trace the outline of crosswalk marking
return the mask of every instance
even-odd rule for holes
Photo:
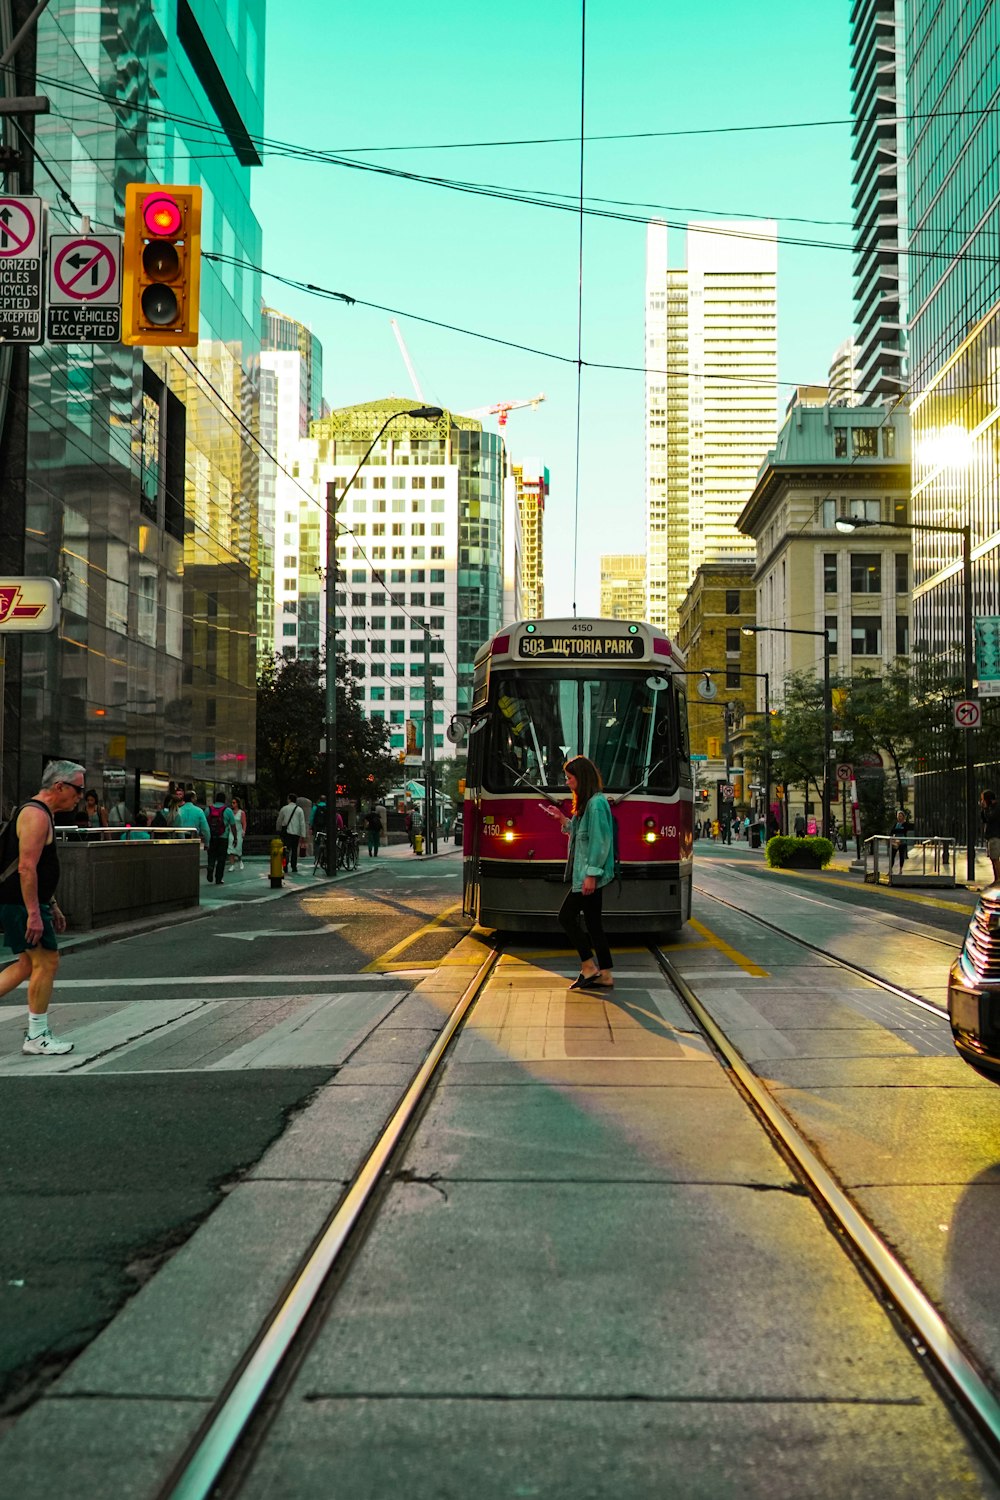
[[[70,1074],[118,1074],[136,1072],[197,1072],[275,1068],[339,1066],[408,993],[405,989],[210,997],[196,993],[180,997],[84,1001],[61,1009],[56,1034],[74,1043],[73,1053],[46,1059],[23,1055],[20,1051],[25,1010],[19,1006],[0,1006],[0,1076],[47,1077]]]

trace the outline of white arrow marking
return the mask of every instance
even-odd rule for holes
[[[259,938],[280,937],[300,937],[315,936],[335,932],[347,924],[338,923],[305,929],[268,929],[255,931],[247,933],[221,933],[217,936],[250,942]]]

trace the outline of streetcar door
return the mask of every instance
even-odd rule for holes
[[[484,747],[487,736],[484,731],[488,722],[487,714],[482,714],[471,723],[468,744],[463,829],[463,914],[478,920],[480,893],[480,845],[482,821],[481,806]]]

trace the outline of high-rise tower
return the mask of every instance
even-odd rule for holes
[[[676,631],[678,608],[700,563],[747,556],[748,540],[737,532],[735,522],[754,486],[759,466],[774,440],[776,425],[776,224],[772,221],[704,221],[687,226],[687,270],[669,268],[666,225],[650,223],[647,234],[646,318],[646,452],[647,619],[671,632]]]
[[[853,218],[858,253],[855,260],[856,388],[861,404],[874,404],[899,394],[906,386],[908,284],[909,278],[906,245],[907,185],[906,123],[907,95],[904,66],[904,0],[853,0],[851,15]]]

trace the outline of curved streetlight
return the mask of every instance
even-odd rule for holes
[[[963,617],[964,689],[966,699],[971,699],[973,691],[974,663],[971,558],[971,529],[969,524],[954,526],[933,523],[888,521],[842,516],[835,520],[837,530],[847,535],[858,529],[871,528],[883,528],[956,535],[962,538]],[[973,746],[971,729],[965,731],[965,777],[967,880],[971,883],[975,881],[975,834],[976,800]]]
[[[830,676],[830,631],[826,629],[815,630],[800,628],[769,626],[753,624],[741,627],[742,634],[749,636],[765,633],[800,634],[823,638],[824,694],[824,736],[822,790],[822,824],[824,837],[831,838],[830,813],[829,771],[832,749],[832,698]]]
[[[325,699],[325,731],[327,764],[326,787],[327,811],[327,860],[326,873],[330,873],[330,857],[335,847],[337,767],[336,741],[337,735],[336,692],[336,638],[335,621],[336,599],[336,554],[337,514],[348,492],[389,425],[398,418],[405,417],[436,420],[443,415],[443,409],[435,406],[422,406],[391,413],[385,420],[352,474],[338,494],[335,481],[327,484],[325,650],[326,668]]]

